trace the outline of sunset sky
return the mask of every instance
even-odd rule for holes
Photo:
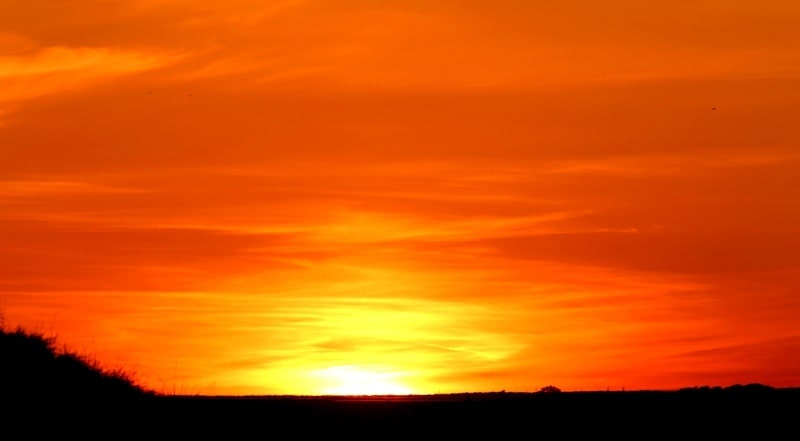
[[[0,0],[0,312],[4,325],[55,334],[62,345],[129,372],[146,387],[170,394],[416,394],[495,391],[534,391],[551,384],[565,391],[657,389],[759,383],[780,387],[800,386],[800,4],[797,0],[620,1],[451,0]]]

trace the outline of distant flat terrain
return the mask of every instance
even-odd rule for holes
[[[472,430],[551,430],[558,428],[565,433],[590,429],[600,432],[631,431],[636,427],[655,428],[662,433],[703,433],[717,435],[728,432],[767,434],[771,431],[797,430],[800,412],[800,389],[770,389],[766,390],[737,390],[677,391],[518,393],[475,393],[439,395],[393,396],[252,396],[248,397],[180,396],[157,397],[128,405],[128,417],[143,426],[151,424],[163,430],[178,428],[182,431],[225,431],[231,433],[257,427],[270,427],[274,429],[348,431],[387,430],[401,432],[420,430],[432,430],[462,433]]]

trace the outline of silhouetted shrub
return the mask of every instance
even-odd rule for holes
[[[546,393],[557,393],[561,392],[561,389],[552,385],[547,385],[549,386],[542,387],[539,392]]]

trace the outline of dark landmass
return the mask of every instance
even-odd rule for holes
[[[587,435],[637,439],[669,435],[685,437],[756,436],[767,439],[796,433],[800,423],[800,388],[776,388],[761,384],[732,385],[725,387],[698,386],[672,391],[592,391],[564,392],[553,386],[544,387],[538,392],[499,392],[422,395],[348,396],[237,396],[161,395],[136,385],[132,375],[119,371],[104,371],[95,363],[74,353],[55,350],[55,339],[17,329],[0,332],[0,391],[3,407],[2,428],[24,430],[24,438],[79,433],[84,437],[152,436],[184,439],[214,435],[226,438],[259,438],[319,436],[381,437],[441,435],[450,437],[488,434],[495,438],[558,436],[567,438]]]
[[[0,334],[0,392],[5,399],[26,399],[33,400],[80,396],[97,399],[110,398],[125,399],[155,395],[134,383],[133,374],[118,370],[104,370],[97,361],[65,349],[57,350],[56,338],[18,328],[12,331],[3,329]]]

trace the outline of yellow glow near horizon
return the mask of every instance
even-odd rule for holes
[[[315,376],[321,377],[326,385],[321,388],[323,395],[410,395],[416,392],[402,383],[398,378],[404,374],[392,371],[380,371],[357,366],[336,366],[314,372]]]

